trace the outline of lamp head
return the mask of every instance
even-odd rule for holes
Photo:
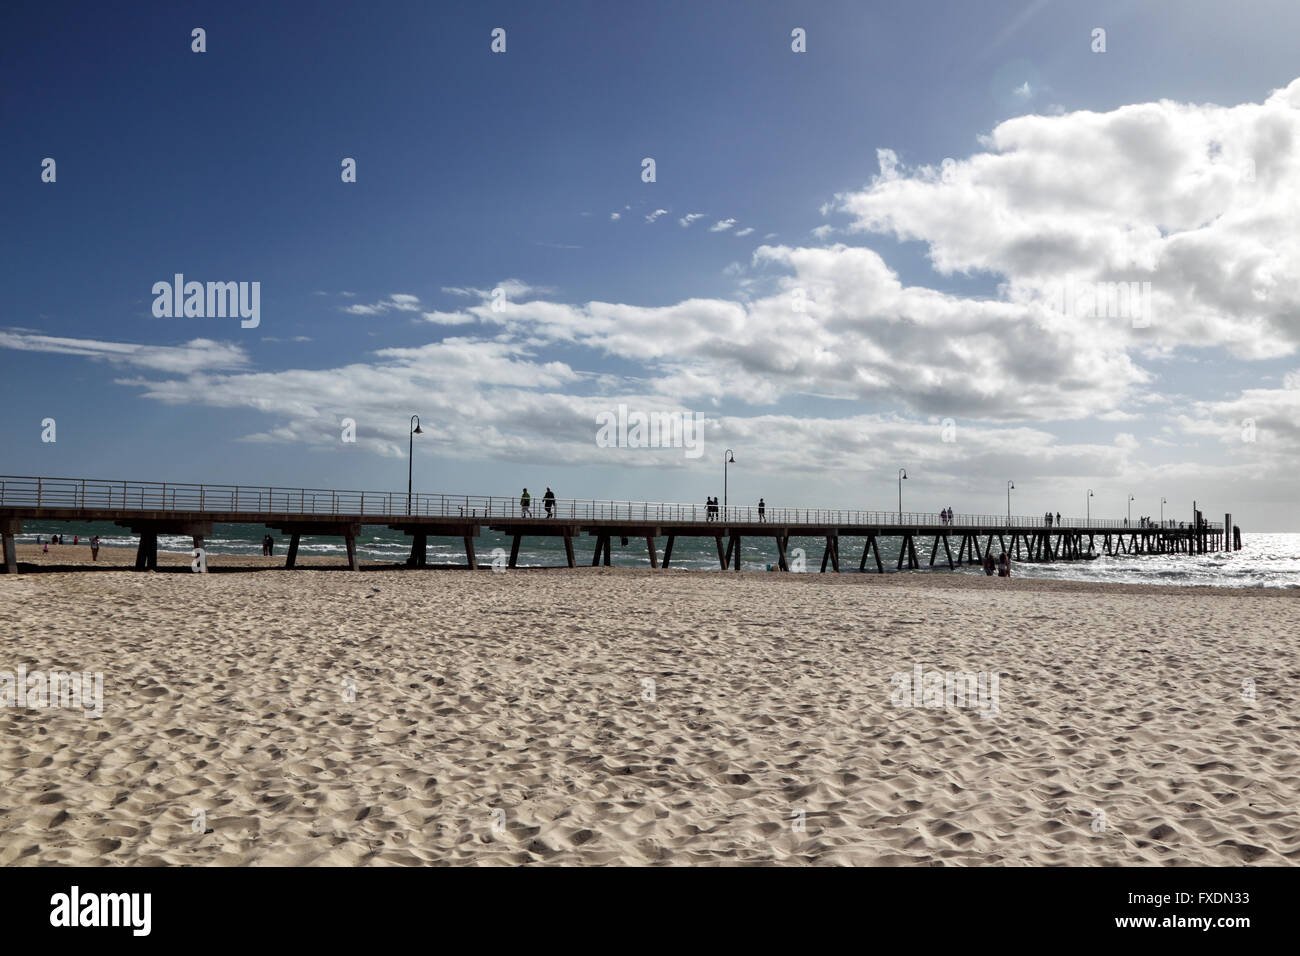
[[[422,434],[422,429],[417,423],[414,429],[413,434]]]

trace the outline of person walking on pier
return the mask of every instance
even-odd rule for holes
[[[556,497],[551,489],[547,487],[543,500],[546,517],[553,518],[556,505]]]
[[[520,502],[521,516],[526,518],[531,516],[531,496],[526,487],[522,491]]]
[[[765,521],[765,502],[761,496],[758,505],[758,511],[759,521],[761,522]]]
[[[1058,511],[1055,516],[1056,520],[1056,526],[1059,527],[1061,526],[1061,515]]]

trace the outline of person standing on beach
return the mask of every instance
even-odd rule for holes
[[[93,561],[97,561],[97,557],[100,545],[98,536],[95,536],[90,539],[90,545]]]
[[[758,505],[758,511],[759,521],[762,522],[765,520],[765,502],[761,496]]]
[[[522,493],[520,500],[521,517],[531,517],[530,507],[531,503],[531,496],[526,487],[524,487]]]
[[[556,497],[551,489],[548,486],[543,498],[544,506],[546,517],[553,519],[556,502]]]
[[[999,562],[998,576],[1009,578],[1011,575],[1010,562],[1010,558],[1008,553],[1004,551],[1001,555]]]
[[[995,564],[990,551],[986,551],[984,556],[983,567],[986,576],[992,576],[995,571]]]

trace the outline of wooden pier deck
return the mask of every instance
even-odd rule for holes
[[[508,567],[516,567],[521,540],[526,537],[562,537],[568,567],[578,566],[575,544],[582,536],[595,539],[591,565],[610,564],[611,540],[645,540],[650,567],[669,568],[676,538],[714,538],[721,569],[741,569],[741,542],[750,537],[774,540],[780,570],[790,570],[789,542],[793,537],[823,539],[820,571],[841,571],[841,539],[860,540],[859,570],[885,571],[878,542],[883,538],[899,539],[895,570],[922,568],[917,546],[930,552],[925,566],[978,564],[995,545],[1015,560],[1052,561],[1085,559],[1098,554],[1196,554],[1241,547],[1228,513],[1222,522],[1166,521],[1163,526],[1130,526],[1124,519],[1067,519],[1049,524],[1043,517],[956,515],[947,523],[938,513],[886,512],[837,509],[767,508],[761,517],[754,506],[733,506],[713,517],[703,505],[560,498],[549,516],[539,496],[525,512],[517,498],[387,492],[0,476],[0,524],[5,572],[18,572],[13,536],[23,531],[23,521],[112,522],[138,536],[136,569],[156,568],[159,534],[189,536],[198,550],[217,524],[258,525],[291,536],[285,567],[294,568],[301,535],[343,537],[349,567],[360,570],[355,541],[365,526],[379,526],[406,533],[413,542],[407,566],[425,567],[428,537],[448,537],[462,541],[468,569],[479,567],[474,541],[485,527],[512,539]],[[661,560],[657,540],[666,538]]]

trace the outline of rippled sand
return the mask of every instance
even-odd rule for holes
[[[0,576],[6,643],[0,670],[74,669],[104,672],[103,717],[72,710],[0,708],[0,865],[67,863],[204,864],[653,863],[1178,865],[1300,863],[1300,765],[1297,761],[1300,605],[1291,593],[1120,587],[941,574],[862,575],[672,572],[594,568],[554,571],[265,570],[195,575],[179,567],[167,574],[109,570]],[[999,673],[999,711],[891,706],[891,674],[927,670]],[[89,557],[67,545],[48,559],[25,547],[21,559],[47,565]],[[104,549],[100,561],[130,561],[130,552]],[[1245,680],[1254,681],[1256,700],[1242,700]]]

